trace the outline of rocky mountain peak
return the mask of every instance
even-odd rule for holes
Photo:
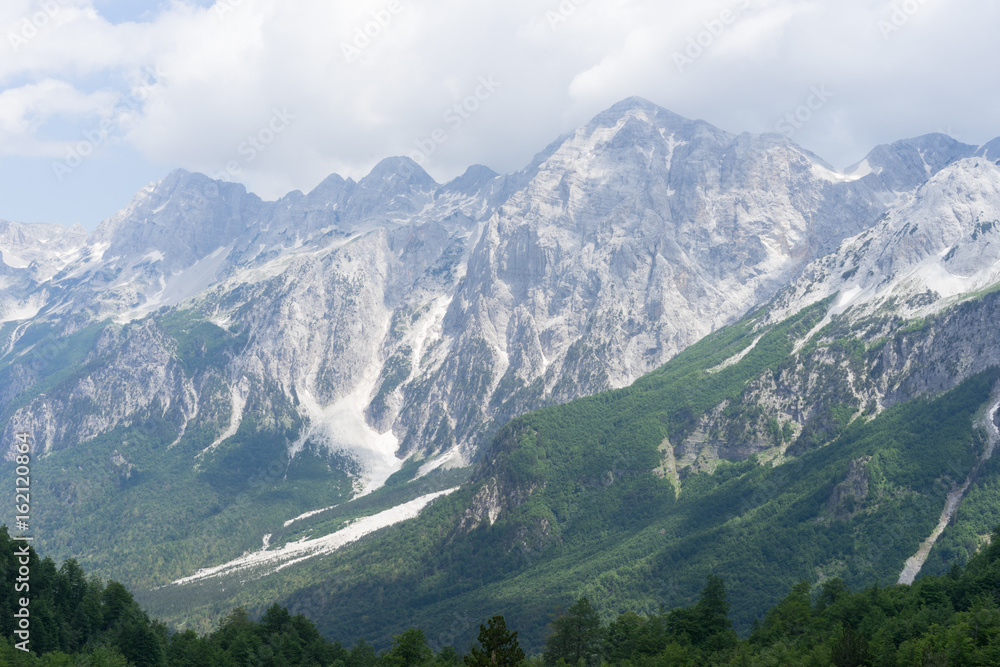
[[[878,182],[882,186],[891,191],[902,192],[913,189],[946,166],[960,159],[971,156],[976,152],[976,147],[958,141],[945,134],[934,133],[877,146],[859,163],[848,168],[845,173]]]
[[[470,196],[475,196],[481,192],[487,183],[499,177],[497,173],[488,167],[479,164],[468,167],[462,175],[453,179],[441,187],[439,192],[444,193],[452,193]]]
[[[338,174],[334,173],[329,175],[318,184],[306,195],[309,200],[321,202],[336,202],[341,200],[342,196],[354,186],[355,182],[351,179],[345,179]]]
[[[588,125],[610,127],[614,127],[623,120],[631,118],[636,119],[644,119],[660,127],[678,127],[701,124],[709,125],[703,121],[689,119],[654,103],[640,96],[632,96],[613,105],[600,113],[592,119]]]
[[[440,186],[414,161],[408,157],[391,157],[381,161],[364,177],[359,181],[351,194],[349,203],[350,209],[348,215],[359,222],[375,217],[398,218],[413,214],[420,210],[429,199],[431,193]]]
[[[359,189],[374,188],[379,187],[397,192],[401,192],[406,189],[419,190],[429,190],[440,186],[419,164],[409,157],[401,156],[384,158],[364,177],[358,183]]]
[[[249,194],[241,184],[218,181],[201,174],[177,169],[159,182],[146,187],[121,211],[102,223],[92,237],[92,242],[107,244],[105,258],[118,257],[124,262],[134,262],[153,252],[162,257],[164,269],[170,271],[181,269],[222,247],[231,245],[244,231],[247,218],[260,209],[263,202],[255,195]]]
[[[995,161],[1000,160],[1000,137],[997,137],[979,148],[976,152],[976,156],[981,156],[987,159]]]
[[[836,309],[842,311],[852,306],[857,316],[874,313],[879,307],[889,307],[906,317],[933,312],[1000,280],[1000,166],[985,158],[972,157],[958,160],[938,171],[905,202],[888,210],[876,225],[855,237],[845,240],[836,253],[822,258],[812,264],[781,299],[783,307],[776,311],[775,318],[794,311],[837,292],[841,294]]]

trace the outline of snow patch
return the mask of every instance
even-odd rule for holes
[[[408,342],[413,352],[411,359],[411,366],[416,373],[420,368],[420,364],[429,341],[440,339],[444,333],[442,324],[452,299],[451,295],[445,294],[432,301],[428,312],[419,319],[409,338]]]
[[[839,314],[845,311],[857,298],[863,291],[861,287],[857,286],[852,287],[842,290],[831,309],[831,314]]]
[[[439,468],[445,470],[462,467],[469,464],[462,455],[457,447],[427,462],[420,466],[414,479],[418,479]]]
[[[850,182],[858,180],[866,175],[870,172],[870,167],[867,167],[867,162],[864,162],[868,170],[859,169],[849,173],[832,170],[815,162],[811,164],[811,173],[818,179],[833,182]]]
[[[972,291],[975,287],[978,274],[969,277],[952,274],[940,263],[936,261],[922,263],[911,275],[919,280],[923,285],[944,297],[948,297]]]
[[[41,298],[37,298],[38,295],[34,295],[26,301],[12,304],[4,304],[0,303],[0,323],[15,321],[27,320],[35,317],[41,309],[45,302]]]
[[[291,519],[287,520],[283,523],[283,527],[286,527],[297,521],[307,518],[334,508],[339,505],[331,505],[331,506],[314,510],[309,511],[299,515]]]
[[[226,315],[222,315],[210,318],[209,317],[209,321],[213,324],[222,329],[228,329],[232,322],[231,314]]]
[[[4,264],[11,268],[19,269],[23,269],[28,267],[30,263],[29,261],[15,254],[7,248],[0,247],[0,260]]]
[[[857,179],[863,178],[869,174],[873,173],[873,169],[867,159],[862,160],[856,167],[849,172],[847,172],[848,175]]]
[[[303,435],[291,448],[290,457],[301,451],[307,441],[312,440],[327,447],[330,451],[341,452],[354,458],[363,466],[363,478],[357,496],[364,495],[382,486],[388,478],[402,466],[402,460],[395,456],[400,442],[391,430],[380,434],[367,423],[364,414],[374,383],[364,382],[349,394],[327,406],[321,406],[308,389],[298,390],[301,406],[309,418],[309,426]]]
[[[176,580],[171,584],[178,585],[230,574],[255,570],[253,579],[275,573],[285,568],[313,557],[330,554],[342,547],[378,530],[415,517],[434,499],[455,492],[459,487],[449,489],[425,495],[373,515],[357,519],[348,526],[329,535],[312,539],[304,538],[284,545],[272,551],[265,549],[248,554],[224,564],[199,570],[193,575]]]
[[[676,148],[687,144],[687,142],[682,140],[677,140],[674,133],[671,133],[667,138],[665,128],[659,128],[659,133],[666,143],[668,151],[665,161],[665,167],[668,171],[671,168],[675,150]],[[674,191],[668,191],[668,194],[672,195]]]
[[[763,338],[763,334],[755,339],[748,347],[727,359],[714,367],[707,369],[707,373],[716,373],[728,367],[738,363],[751,351],[755,348],[759,341]]]
[[[93,244],[84,248],[80,253],[84,258],[83,263],[76,265],[72,272],[63,277],[63,279],[71,279],[78,278],[104,264],[103,256],[110,247],[110,242],[102,242]]]

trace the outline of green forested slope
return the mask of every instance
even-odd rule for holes
[[[812,591],[808,581],[799,582],[755,624],[749,636],[741,641],[733,630],[725,580],[711,574],[694,604],[644,615],[630,610],[604,622],[585,596],[577,600],[567,611],[554,613],[546,628],[529,628],[532,634],[545,634],[545,645],[528,657],[520,645],[519,632],[485,606],[474,614],[483,620],[473,642],[462,643],[458,635],[471,621],[466,618],[448,625],[406,629],[393,636],[389,646],[377,653],[369,643],[357,639],[350,650],[321,636],[310,619],[273,604],[256,622],[242,608],[230,612],[210,633],[172,632],[142,611],[122,584],[88,578],[73,560],[58,567],[29,549],[31,591],[17,594],[31,597],[30,637],[15,637],[11,611],[16,606],[13,587],[0,589],[0,659],[4,667],[238,667],[323,667],[559,667],[563,665],[671,665],[689,667],[708,665],[770,666],[819,665],[888,667],[898,665],[996,665],[1000,659],[1000,531],[996,529],[989,544],[964,568],[955,565],[947,576],[925,576],[914,585],[874,586],[853,594],[839,578],[829,579]],[[18,562],[16,544],[2,527],[0,531],[0,572],[8,582]]]
[[[726,578],[735,628],[743,634],[799,580],[817,584],[838,577],[852,587],[895,582],[905,561],[935,527],[948,491],[964,479],[984,451],[984,435],[974,426],[997,383],[998,371],[988,368],[945,393],[903,402],[876,414],[857,405],[838,378],[823,385],[823,366],[802,361],[803,355],[826,355],[833,369],[871,367],[886,346],[843,337],[832,345],[815,339],[798,355],[792,351],[823,318],[829,302],[822,302],[777,325],[764,325],[761,312],[712,335],[630,387],[529,414],[504,427],[464,488],[432,504],[420,517],[367,538],[328,557],[283,572],[205,605],[196,589],[182,587],[142,596],[154,612],[179,623],[218,614],[220,603],[243,604],[260,612],[275,595],[294,611],[308,614],[328,636],[346,641],[361,635],[382,647],[404,627],[445,628],[442,637],[470,641],[480,609],[504,613],[529,649],[539,649],[553,604],[566,605],[585,594],[605,620],[629,610],[647,614],[694,602],[708,573]],[[753,412],[748,388],[761,379],[786,377],[795,372],[817,375],[823,402],[801,426],[768,422],[765,409],[754,417],[776,450],[741,461],[714,460],[708,465],[671,466],[668,455],[698,431],[708,410],[736,422]],[[938,572],[966,559],[990,530],[963,520],[964,513],[932,552],[928,570]],[[968,495],[969,507],[1000,507],[1000,472],[992,462],[982,468]],[[904,345],[930,328],[910,327],[894,344]],[[757,342],[737,364],[718,365]],[[798,456],[773,455],[787,448]]]
[[[286,447],[299,430],[288,404],[247,401],[243,424],[232,439],[198,458],[229,418],[228,409],[203,410],[178,442],[179,425],[150,412],[149,418],[35,462],[34,520],[42,548],[59,556],[75,554],[88,569],[122,578],[153,613],[172,624],[208,631],[238,605],[260,615],[276,600],[312,617],[327,636],[348,641],[363,635],[381,648],[406,627],[446,628],[434,642],[471,639],[481,609],[507,614],[529,649],[540,648],[551,607],[586,595],[606,621],[627,609],[647,614],[693,602],[708,573],[726,577],[736,629],[743,633],[799,579],[817,584],[837,576],[853,587],[892,581],[938,520],[947,492],[965,479],[984,450],[983,434],[973,426],[996,386],[996,370],[983,363],[974,377],[962,369],[962,355],[989,347],[981,323],[995,321],[1000,294],[985,293],[940,315],[909,323],[890,313],[858,322],[828,314],[831,297],[779,323],[770,323],[766,308],[702,340],[631,386],[525,415],[501,428],[466,485],[429,506],[419,518],[379,532],[324,558],[311,560],[258,580],[213,580],[189,586],[152,587],[261,547],[261,536],[271,534],[271,544],[333,532],[353,519],[464,481],[463,470],[407,482],[415,462],[386,488],[357,502],[344,502],[353,491],[338,463],[311,449],[289,460]],[[992,460],[980,469],[952,523],[931,552],[924,572],[942,573],[967,560],[1000,518],[1000,471]],[[214,387],[213,354],[240,343],[240,336],[188,314],[166,314],[159,321],[189,372],[198,373],[204,388]],[[66,348],[64,360],[39,366],[48,377],[81,361],[77,348]],[[338,502],[338,508],[284,528],[286,518]],[[873,396],[893,397],[884,410]]]
[[[971,417],[988,398],[996,372],[980,375],[939,399],[899,406],[869,423],[853,427],[831,445],[775,468],[750,462],[720,465],[713,476],[703,473],[688,478],[678,500],[668,480],[615,463],[616,481],[606,485],[596,475],[551,479],[520,506],[503,515],[493,526],[481,525],[466,535],[457,527],[473,491],[442,500],[420,518],[323,564],[323,581],[287,599],[291,606],[316,617],[321,628],[338,638],[358,631],[378,642],[385,642],[384,621],[398,617],[427,626],[446,624],[491,602],[522,628],[527,645],[537,647],[548,611],[552,599],[567,604],[575,595],[588,595],[605,618],[630,608],[647,613],[692,601],[707,573],[722,575],[729,583],[733,620],[742,632],[797,581],[841,577],[852,586],[894,581],[906,560],[936,525],[948,486],[941,483],[940,471],[954,462],[970,466],[982,442],[971,429]],[[834,487],[846,478],[852,461],[871,455],[870,492],[844,517],[828,509]],[[550,443],[524,424],[512,425],[507,437],[532,449]],[[522,448],[515,445],[500,457],[514,457],[511,469],[529,473]],[[996,480],[996,465],[983,472],[983,481]]]

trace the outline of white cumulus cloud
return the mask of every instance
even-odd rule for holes
[[[701,3],[655,0],[351,0],[237,0],[160,2],[132,20],[116,18],[126,3],[115,0],[7,0],[0,9],[0,152],[10,171],[13,158],[58,158],[106,118],[112,121],[108,145],[163,172],[177,166],[231,178],[270,198],[294,188],[309,189],[333,171],[358,178],[387,155],[415,154],[438,181],[454,177],[474,162],[502,171],[517,170],[549,142],[625,96],[640,95],[685,116],[703,118],[729,131],[776,132],[782,118],[802,105],[816,85],[833,93],[792,138],[840,167],[859,159],[875,144],[943,129],[972,144],[1000,135],[1000,75],[991,63],[1000,10],[995,3],[861,0],[711,0]],[[499,84],[456,124],[453,109],[476,95],[482,76]],[[105,178],[114,178],[117,161],[110,149],[103,149]],[[276,114],[288,121],[274,131]]]

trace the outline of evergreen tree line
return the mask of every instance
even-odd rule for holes
[[[362,638],[350,649],[322,637],[310,620],[275,604],[256,622],[241,607],[230,613],[214,632],[201,636],[190,630],[171,634],[163,623],[148,618],[122,584],[87,577],[74,559],[59,567],[31,551],[31,653],[15,650],[14,619],[18,596],[13,585],[18,564],[6,526],[0,529],[0,666],[147,667],[285,666],[378,667],[593,667],[615,665],[640,667],[722,665],[746,666],[781,665],[893,666],[900,665],[1000,665],[1000,528],[964,568],[956,566],[947,576],[924,576],[911,585],[874,586],[853,594],[836,578],[815,586],[802,581],[741,640],[732,629],[724,580],[710,575],[697,603],[645,617],[628,611],[605,625],[585,597],[553,619],[543,652],[528,658],[502,615],[480,626],[477,643],[464,656],[451,646],[433,652],[422,629],[410,629],[394,637],[391,647],[379,653]]]

